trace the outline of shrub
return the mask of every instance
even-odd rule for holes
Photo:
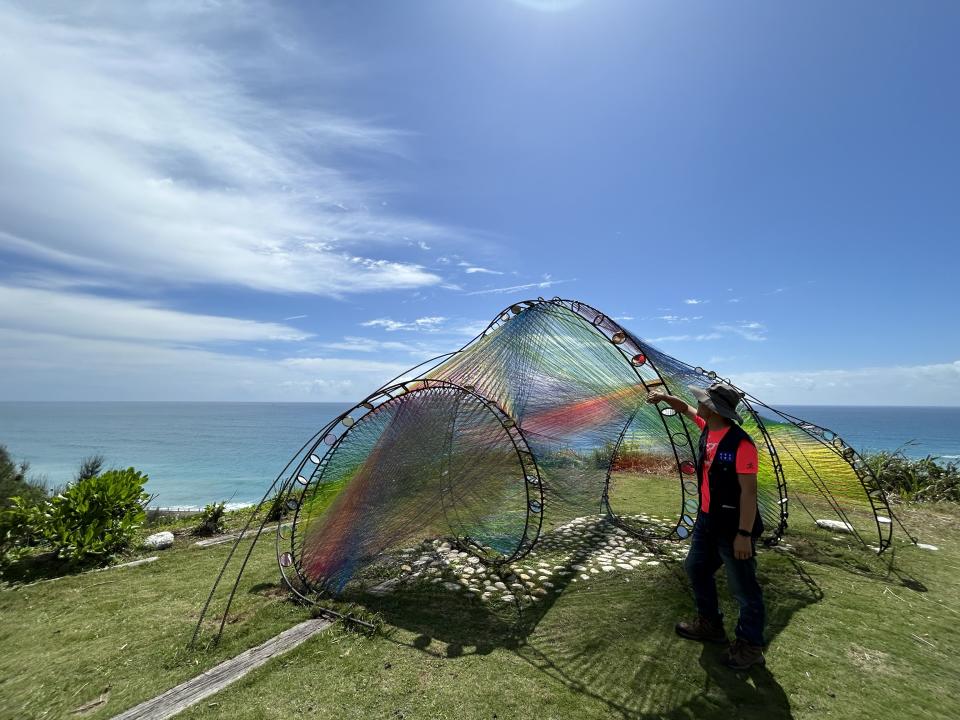
[[[74,479],[75,482],[95,477],[101,474],[105,460],[102,455],[97,454],[83,458]]]
[[[85,477],[71,484],[61,493],[50,499],[44,506],[41,532],[44,540],[51,545],[59,557],[82,562],[94,559],[102,560],[129,547],[135,539],[136,531],[145,520],[145,506],[150,498],[143,488],[148,477],[132,468],[110,470],[97,475]]]
[[[193,528],[192,534],[198,536],[208,536],[224,533],[224,527],[225,501],[217,503],[208,504],[200,514],[199,518],[200,522],[197,526]]]
[[[867,462],[885,491],[898,497],[903,500],[918,502],[927,501],[949,501],[960,502],[960,465],[954,459],[944,463],[940,458],[929,455],[923,458],[909,458],[900,450],[893,452],[879,452],[865,456]]]
[[[28,478],[29,462],[15,463],[4,445],[0,445],[0,510],[11,507],[13,503],[13,498],[19,497],[29,504],[34,505],[43,501],[47,495],[45,483],[34,478]]]
[[[20,555],[20,551],[37,544],[42,540],[43,509],[41,505],[19,497],[13,497],[9,507],[0,509],[0,561],[14,559]]]

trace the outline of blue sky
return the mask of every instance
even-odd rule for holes
[[[5,99],[0,121],[0,399],[354,400],[429,355],[457,348],[511,302],[540,295],[579,298],[620,319],[630,330],[683,360],[715,369],[771,403],[960,405],[960,343],[955,328],[960,209],[960,92],[955,70],[960,8],[953,2],[672,3],[625,0],[436,0],[415,2],[6,3],[0,10],[0,92]]]

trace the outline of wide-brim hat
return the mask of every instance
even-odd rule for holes
[[[742,417],[737,413],[736,408],[742,398],[742,394],[728,383],[716,382],[705,389],[697,386],[687,386],[699,403],[701,403],[720,415],[739,424],[743,423]]]

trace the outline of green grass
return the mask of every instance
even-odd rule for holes
[[[768,669],[738,675],[718,665],[719,649],[683,641],[672,633],[675,619],[691,614],[691,600],[674,545],[653,546],[662,562],[631,573],[611,572],[573,583],[558,580],[556,592],[529,606],[487,605],[433,585],[410,584],[383,598],[362,597],[365,614],[381,619],[382,631],[370,637],[336,626],[181,715],[185,718],[289,718],[301,713],[318,718],[692,718],[955,717],[950,699],[960,695],[960,680],[950,651],[960,642],[960,529],[960,509],[951,504],[903,508],[904,521],[940,551],[924,551],[900,542],[882,559],[797,519],[785,539],[789,548],[762,551],[758,562],[769,613]],[[109,717],[172,686],[310,616],[307,609],[287,602],[279,588],[272,541],[257,546],[221,644],[205,651],[185,650],[200,607],[229,546],[195,549],[189,537],[179,535],[177,546],[151,565],[69,577],[0,591],[0,718]],[[663,508],[645,507],[634,493],[635,507],[670,518],[674,497],[665,489],[645,497],[662,496]],[[104,695],[106,702],[81,716],[69,712]],[[534,560],[555,561],[560,550],[544,549]],[[580,553],[584,555],[597,540],[585,538]],[[736,613],[726,601],[728,619]]]

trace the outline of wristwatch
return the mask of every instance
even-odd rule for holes
[[[738,535],[746,537],[750,537],[753,535],[750,531],[739,528],[737,532]]]

